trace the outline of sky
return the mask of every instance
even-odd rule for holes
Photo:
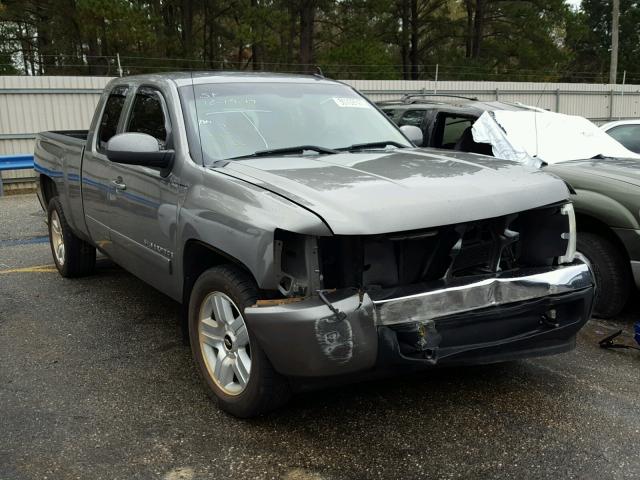
[[[582,0],[566,0],[567,3],[574,7],[579,7],[581,3]]]

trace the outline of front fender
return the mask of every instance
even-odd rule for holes
[[[251,272],[260,288],[271,290],[278,288],[274,272],[274,233],[277,228],[308,235],[327,236],[333,234],[319,217],[302,207],[278,195],[259,187],[225,175],[211,172],[204,183],[190,188],[179,214],[178,239],[181,246],[177,258],[182,258],[184,246],[187,240],[198,240],[235,259]],[[182,279],[183,266],[181,261],[176,267]]]
[[[587,215],[600,221],[608,226],[616,228],[621,228],[636,229],[640,228],[637,217],[624,205],[610,197],[603,194],[588,190],[576,189],[576,193],[571,195],[571,199],[574,204],[576,213]],[[580,229],[579,223],[577,228]]]

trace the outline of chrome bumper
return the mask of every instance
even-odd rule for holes
[[[375,321],[377,325],[393,325],[407,323],[420,323],[442,317],[500,305],[513,303],[572,292],[593,286],[593,279],[588,266],[582,263],[565,266],[531,270],[529,274],[519,271],[514,274],[505,274],[483,279],[470,283],[463,283],[405,296],[377,300],[373,298]]]
[[[407,288],[361,292],[347,289],[325,294],[328,300],[341,315],[337,315],[316,296],[298,302],[245,308],[245,316],[250,328],[276,370],[284,375],[305,377],[338,375],[364,371],[372,368],[390,351],[400,357],[397,341],[394,347],[388,336],[395,337],[394,329],[412,329],[422,323],[434,350],[440,349],[443,356],[450,356],[451,344],[473,343],[472,348],[477,350],[480,344],[493,346],[500,342],[509,355],[532,356],[534,351],[568,349],[575,333],[589,318],[593,288],[592,276],[586,264],[578,263],[572,265],[534,269],[516,274],[505,274],[475,280],[467,279],[455,285],[450,283],[443,288],[419,286],[409,296]],[[539,318],[550,309],[557,309],[559,328],[539,323]],[[470,311],[465,325],[447,320],[450,316]],[[502,306],[515,307],[519,312],[499,312],[487,307]],[[530,306],[520,303],[528,300],[539,304]],[[560,346],[544,344],[556,339]],[[577,306],[564,308],[568,301]],[[434,358],[425,362],[432,365]]]

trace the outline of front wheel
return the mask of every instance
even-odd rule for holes
[[[191,293],[189,305],[189,337],[193,355],[209,394],[214,396],[222,409],[238,417],[250,417],[276,408],[286,402],[289,396],[289,389],[286,380],[275,371],[245,322],[244,309],[254,304],[257,298],[257,289],[252,277],[238,267],[226,265],[212,268],[204,272],[197,280]]]
[[[631,279],[629,263],[625,258],[622,252],[608,239],[600,235],[588,232],[579,232],[577,239],[577,250],[586,257],[590,264],[595,278],[596,290],[594,309],[594,316],[602,318],[611,318],[619,314],[626,305],[630,292]]]

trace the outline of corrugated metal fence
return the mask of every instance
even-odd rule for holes
[[[482,100],[495,100],[514,101],[564,113],[584,116],[598,123],[620,118],[640,118],[640,85],[618,85],[514,82],[442,81],[437,83],[432,81],[371,80],[345,80],[375,101],[394,99],[405,93],[427,93],[456,94],[476,97]],[[110,78],[104,77],[46,77],[0,76],[0,154],[27,153],[32,152],[35,133],[44,130],[87,129],[101,91]],[[15,184],[6,186],[6,190],[18,187],[21,178],[33,177],[33,172],[29,171],[3,172],[3,178]]]
[[[35,133],[45,130],[86,129],[90,123],[95,106],[104,87],[110,79],[105,77],[53,77],[0,76],[0,155],[6,154],[29,153],[33,152]],[[22,170],[2,173],[6,191],[25,186],[21,178],[28,182],[35,176],[33,170]]]

